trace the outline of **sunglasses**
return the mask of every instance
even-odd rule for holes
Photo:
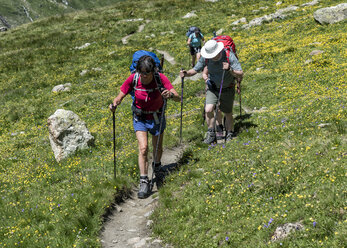
[[[140,74],[145,76],[150,74],[153,72],[149,71],[144,71],[146,72],[141,71]]]

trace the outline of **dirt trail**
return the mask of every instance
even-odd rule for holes
[[[151,221],[149,218],[157,204],[159,197],[157,191],[156,184],[153,189],[153,194],[146,199],[137,199],[137,188],[134,188],[131,195],[128,199],[124,199],[124,202],[117,204],[116,207],[105,223],[101,235],[102,248],[123,248],[127,247],[136,248],[154,248],[171,247],[171,246],[163,244],[161,240],[151,238]],[[184,149],[183,145],[170,149],[165,149],[161,160],[164,168],[171,170],[177,167],[178,160],[182,157]],[[151,165],[150,167],[149,175],[152,175]]]

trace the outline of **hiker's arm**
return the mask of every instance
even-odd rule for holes
[[[230,70],[232,74],[236,79],[238,83],[241,83],[243,76],[243,71],[241,70],[233,70],[231,67]]]
[[[230,54],[229,61],[230,61],[229,70],[230,70],[232,75],[236,78],[237,82],[241,82],[243,77],[243,73],[240,62],[239,61],[235,55],[235,54],[231,52]]]
[[[191,38],[188,38],[187,43],[188,46],[190,46],[191,42]]]
[[[180,101],[180,97],[174,88],[173,88],[169,90],[165,89],[162,93],[162,96],[167,99],[171,99],[175,101],[176,102]]]
[[[205,66],[203,71],[202,73],[202,77],[206,83],[206,81],[207,81],[209,77],[208,76],[208,70],[207,66]]]
[[[241,82],[243,78],[243,71],[236,70],[232,70],[231,68],[231,71],[232,75],[236,78],[237,86],[237,93],[240,94],[241,92]]]
[[[120,105],[120,104],[126,95],[127,94],[125,94],[121,91],[120,91],[117,97],[114,99],[112,105],[111,103],[109,107],[111,111],[115,111],[118,105]]]
[[[193,70],[195,69],[191,69],[187,71],[185,70],[181,70],[180,72],[180,76],[181,78],[186,77],[190,77],[195,75],[196,73],[197,75],[197,71]]]

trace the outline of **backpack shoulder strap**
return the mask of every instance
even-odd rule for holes
[[[157,86],[159,89],[164,87],[161,80],[160,73],[159,72],[155,72],[154,75],[154,76]]]
[[[141,91],[152,92],[156,90],[159,90],[160,92],[160,88],[164,86],[163,85],[160,78],[160,74],[159,72],[155,72],[154,75],[154,77],[157,87],[153,89],[147,89],[137,88],[138,82],[138,81],[140,77],[138,72],[136,72],[133,79],[132,83],[134,91],[137,90]]]
[[[139,75],[139,74],[140,73],[136,72],[133,78],[132,84],[134,89],[135,89],[138,83]]]
[[[224,48],[225,55],[228,63],[230,64],[230,58],[229,60],[231,50]]]

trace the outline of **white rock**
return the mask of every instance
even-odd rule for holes
[[[322,123],[318,125],[318,127],[323,128],[331,125],[331,123]]]
[[[134,245],[134,248],[141,248],[145,246],[146,244],[146,240],[144,239],[142,239]]]
[[[247,21],[245,17],[244,17],[240,19],[235,21],[232,23],[230,24],[233,25],[239,25],[241,23],[247,23]]]
[[[187,13],[185,16],[181,17],[185,19],[188,18],[197,17],[197,14],[196,16],[195,11],[191,11],[193,12]]]
[[[146,224],[146,225],[149,229],[152,225],[153,223],[153,220],[148,220]]]
[[[53,93],[63,92],[66,91],[70,91],[71,85],[71,83],[67,83],[65,84],[63,86],[63,84],[55,86],[52,90]]]
[[[75,47],[75,49],[80,50],[86,48],[92,44],[90,43],[85,43],[85,44],[79,47]]]
[[[146,218],[152,215],[153,214],[153,210],[150,211],[144,214],[144,218],[145,216]]]
[[[135,237],[133,238],[132,238],[128,240],[127,241],[128,244],[130,245],[138,243],[141,239],[140,237]]]
[[[314,50],[308,55],[313,56],[318,55],[324,53],[324,51],[320,50]]]
[[[305,227],[299,222],[295,223],[287,223],[276,228],[276,229],[271,239],[271,241],[275,241],[283,239],[287,237],[290,233],[296,231],[301,230]]]
[[[89,71],[85,69],[86,70],[82,70],[82,73],[81,71],[80,76],[83,76]]]
[[[63,159],[74,153],[78,150],[87,149],[94,144],[94,137],[90,133],[87,128],[84,122],[76,114],[71,111],[62,109],[58,109],[55,113],[48,118],[49,140],[56,159],[59,163]]]
[[[313,1],[306,3],[302,4],[301,6],[303,7],[308,6],[312,6],[317,4],[320,2],[317,0],[313,0]]]
[[[320,23],[321,24],[332,24],[343,21],[344,20],[347,18],[347,3],[343,3],[332,7],[324,8],[318,10],[314,12],[314,19]]]

